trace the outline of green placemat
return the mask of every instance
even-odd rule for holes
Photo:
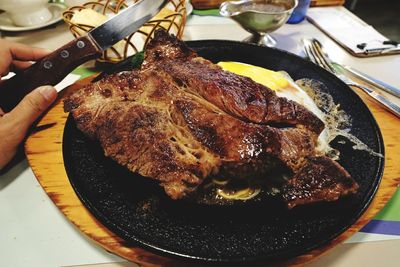
[[[376,220],[396,221],[400,221],[400,189],[397,189],[396,193],[394,195],[391,199],[386,205],[374,218]]]
[[[78,67],[71,73],[82,76],[81,77],[81,79],[85,78],[98,73],[101,72],[98,69],[92,68]]]
[[[212,9],[202,10],[198,10],[194,9],[192,13],[192,14],[196,15],[205,16],[220,16],[219,11],[219,9]]]

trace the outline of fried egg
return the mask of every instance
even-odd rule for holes
[[[233,73],[251,78],[252,80],[265,86],[275,91],[279,97],[284,97],[291,100],[296,102],[302,105],[315,114],[319,118],[324,121],[324,116],[323,112],[319,109],[311,97],[292,80],[290,76],[286,72],[280,71],[275,71],[260,67],[248,64],[237,62],[219,62],[218,64],[223,70],[232,72]]]
[[[320,110],[314,101],[302,88],[293,81],[289,74],[283,71],[275,71],[260,67],[248,64],[237,62],[219,62],[218,65],[224,70],[243,76],[251,78],[254,81],[274,90],[279,97],[283,97],[296,102],[307,108],[307,109],[313,113],[327,125],[326,114]],[[320,135],[318,139],[318,145],[317,150],[324,154],[331,150],[329,145],[331,134],[325,129]]]

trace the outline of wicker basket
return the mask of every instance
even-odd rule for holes
[[[168,4],[152,19],[142,26],[139,30],[135,32],[105,51],[102,56],[98,61],[114,63],[123,60],[136,53],[143,50],[144,46],[152,39],[155,29],[162,28],[174,35],[181,39],[186,21],[186,0],[170,0]],[[75,37],[78,37],[83,35],[98,25],[89,25],[89,23],[82,23],[74,21],[74,15],[85,9],[91,9],[101,16],[105,16],[110,17],[110,15],[116,14],[122,9],[140,0],[99,0],[85,3],[81,6],[73,6],[63,13],[63,19],[70,26],[70,30]]]

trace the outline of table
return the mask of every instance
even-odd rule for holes
[[[77,230],[61,213],[50,200],[38,183],[26,161],[22,161],[0,178],[0,209],[2,213],[0,219],[0,257],[2,266],[66,266],[96,264],[100,266],[138,266],[135,264],[126,262],[121,258],[105,251],[93,243]],[[354,67],[364,72],[395,86],[400,88],[400,80],[397,73],[400,68],[400,55],[362,59],[352,57],[311,24],[305,21],[296,25],[287,24],[272,34],[278,41],[278,47],[299,55],[303,55],[300,39],[304,37],[315,37],[321,40],[334,60]],[[327,255],[323,256],[309,266],[363,266],[367,265],[397,266],[400,259],[398,251],[400,239],[364,243],[347,243],[338,246]],[[207,17],[191,16],[188,21],[183,38],[187,40],[214,39],[221,39],[242,40],[250,35],[228,19],[216,17]],[[27,44],[50,49],[55,49],[73,38],[65,24],[60,23],[52,27],[36,31],[21,33],[3,33],[3,38]],[[366,238],[361,234],[351,239],[362,238]],[[346,12],[341,6],[341,11]]]

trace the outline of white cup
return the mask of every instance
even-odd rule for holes
[[[48,0],[0,0],[0,8],[8,13],[9,13],[11,19],[16,26],[30,26],[42,24],[48,21],[52,18],[52,15],[48,8],[47,9]]]

